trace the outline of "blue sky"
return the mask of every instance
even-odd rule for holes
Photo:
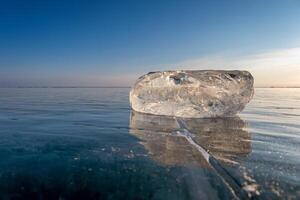
[[[285,85],[283,86],[300,86],[300,1],[294,0],[237,0],[219,1],[215,0],[199,1],[153,0],[121,1],[98,1],[56,0],[46,1],[0,0],[0,86],[120,86],[131,85],[138,76],[149,71],[171,69],[245,69],[250,71],[256,76],[256,86]]]

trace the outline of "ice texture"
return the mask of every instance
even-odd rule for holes
[[[246,71],[203,70],[181,70],[179,71],[167,71],[151,72],[139,78],[130,91],[130,102],[132,109],[138,112],[159,115],[163,115],[188,118],[201,118],[224,117],[228,117],[236,115],[239,112],[243,110],[246,105],[252,98],[254,91],[253,85],[254,81],[253,76]]]

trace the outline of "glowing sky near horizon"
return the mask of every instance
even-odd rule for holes
[[[277,0],[184,1],[155,1],[131,1],[110,1],[56,0],[42,1],[0,0],[0,87],[23,86],[130,86],[141,75],[150,71],[173,69],[235,69],[248,70],[255,76],[255,86],[300,86],[300,1],[294,0],[281,1]]]

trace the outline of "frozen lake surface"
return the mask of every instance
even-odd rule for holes
[[[246,108],[238,117],[225,119],[177,119],[169,117],[154,116],[131,112],[128,100],[129,88],[1,88],[0,96],[0,199],[164,199],[251,199],[300,199],[300,89],[256,89],[254,98]]]

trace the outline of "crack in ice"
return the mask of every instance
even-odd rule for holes
[[[193,139],[195,137],[194,134],[189,131],[186,124],[182,119],[175,117],[174,117],[180,129],[180,130],[176,131],[175,134],[177,136],[184,137],[191,145],[197,149],[216,173],[231,192],[236,199],[252,199],[254,198],[253,193],[249,192],[250,191],[245,190],[241,184],[224,168],[222,166],[218,161],[218,160],[211,155],[207,150],[200,145],[196,143]]]

